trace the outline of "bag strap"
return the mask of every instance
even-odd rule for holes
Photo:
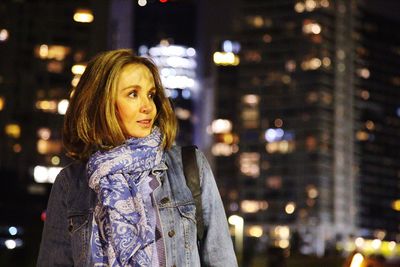
[[[197,235],[198,240],[200,244],[203,239],[204,231],[204,225],[202,209],[201,194],[199,171],[198,164],[197,166],[196,151],[197,147],[193,145],[187,146],[182,147],[182,154],[183,170],[185,177],[187,185],[191,191],[193,197],[195,202],[196,209]]]

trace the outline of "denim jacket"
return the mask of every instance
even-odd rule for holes
[[[58,176],[53,186],[49,199],[37,266],[73,266],[82,267],[91,266],[91,257],[89,245],[94,207],[97,199],[96,193],[89,188],[85,164],[81,162],[74,162],[63,169]],[[200,257],[197,245],[197,232],[195,214],[195,204],[190,190],[186,185],[182,167],[181,149],[175,146],[166,152],[165,170],[160,179],[160,186],[154,190],[153,195],[156,202],[156,211],[160,216],[165,252],[166,267],[195,267],[200,266]],[[204,237],[200,253],[204,266],[236,267],[237,263],[228,229],[227,222],[222,202],[210,167],[204,155],[198,149],[196,153],[200,174],[204,223]]]

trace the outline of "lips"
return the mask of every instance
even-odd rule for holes
[[[146,119],[142,120],[138,120],[137,122],[141,127],[146,128],[150,128],[151,126],[151,124],[152,120],[150,119]]]

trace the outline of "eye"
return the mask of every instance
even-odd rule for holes
[[[155,92],[150,92],[148,96],[150,99],[155,99],[153,98],[157,95],[156,94]]]
[[[137,92],[135,91],[131,91],[128,96],[133,98],[137,97]]]

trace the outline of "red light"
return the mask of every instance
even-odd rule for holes
[[[43,211],[41,214],[41,220],[44,222],[46,219],[46,211]]]
[[[161,3],[165,3],[169,0],[160,0]]]

